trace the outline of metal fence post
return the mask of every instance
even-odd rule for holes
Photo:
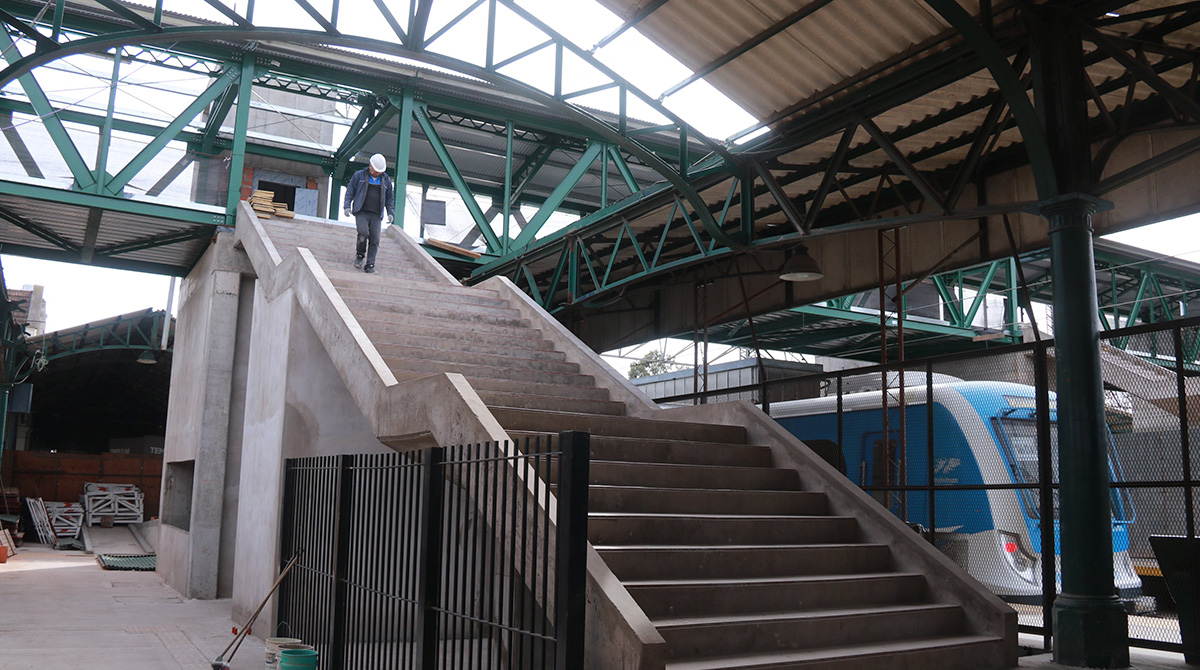
[[[570,431],[560,433],[561,456],[559,465],[555,580],[555,670],[575,670],[583,667],[584,633],[586,594],[586,559],[590,448],[590,436],[589,432]]]
[[[357,458],[352,455],[338,455],[339,482],[336,492],[337,513],[335,519],[335,528],[336,548],[333,565],[334,586],[330,654],[331,660],[330,667],[335,668],[345,667],[345,655],[347,643],[346,603],[349,578],[349,561],[352,518],[355,497],[353,471]]]
[[[421,660],[418,667],[435,669],[438,655],[438,614],[441,567],[444,478],[443,465],[445,449],[440,447],[426,449],[420,512],[421,520],[419,547],[418,590],[417,652],[415,656]]]
[[[1051,448],[1049,391],[1048,346],[1042,342],[1035,350],[1035,398],[1038,442],[1039,484],[1038,492],[1041,512],[1039,522],[1041,534],[1040,550],[1042,559],[1043,623],[1043,649],[1051,649],[1054,635],[1052,611],[1057,594],[1057,567],[1053,487],[1054,455]]]
[[[1185,371],[1183,358],[1184,352],[1181,328],[1176,324],[1172,330],[1175,359],[1175,370],[1177,385],[1178,414],[1180,422],[1181,463],[1184,487],[1186,537],[1195,538],[1195,509],[1192,477],[1190,433]]]

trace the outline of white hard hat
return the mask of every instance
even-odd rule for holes
[[[386,169],[386,159],[382,154],[376,153],[370,157],[370,166],[377,172],[384,172]]]

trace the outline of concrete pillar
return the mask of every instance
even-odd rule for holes
[[[183,283],[177,323],[165,444],[162,507],[158,565],[165,581],[187,598],[216,599],[218,592],[226,466],[229,436],[232,383],[235,359],[241,277],[247,266],[244,254],[234,249],[232,234],[218,234],[213,245]]]
[[[289,353],[295,301],[292,291],[287,289],[273,300],[268,300],[260,284],[256,284],[242,438],[243,452],[237,525],[239,529],[253,529],[252,533],[239,533],[236,549],[233,596],[233,620],[245,622],[278,576],[279,564],[280,502],[282,498],[285,419]],[[274,621],[273,605],[259,616],[264,621]]]

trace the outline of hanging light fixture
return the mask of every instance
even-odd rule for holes
[[[136,362],[140,364],[150,365],[158,363],[156,359],[152,352],[147,350],[142,352],[136,360]]]
[[[798,282],[812,281],[822,279],[824,275],[817,262],[810,254],[806,246],[801,244],[792,253],[780,270],[780,279],[785,281]]]

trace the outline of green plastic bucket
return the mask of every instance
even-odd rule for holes
[[[280,670],[295,670],[315,668],[318,667],[318,652],[310,649],[282,649],[280,652],[280,662],[279,666]]]

